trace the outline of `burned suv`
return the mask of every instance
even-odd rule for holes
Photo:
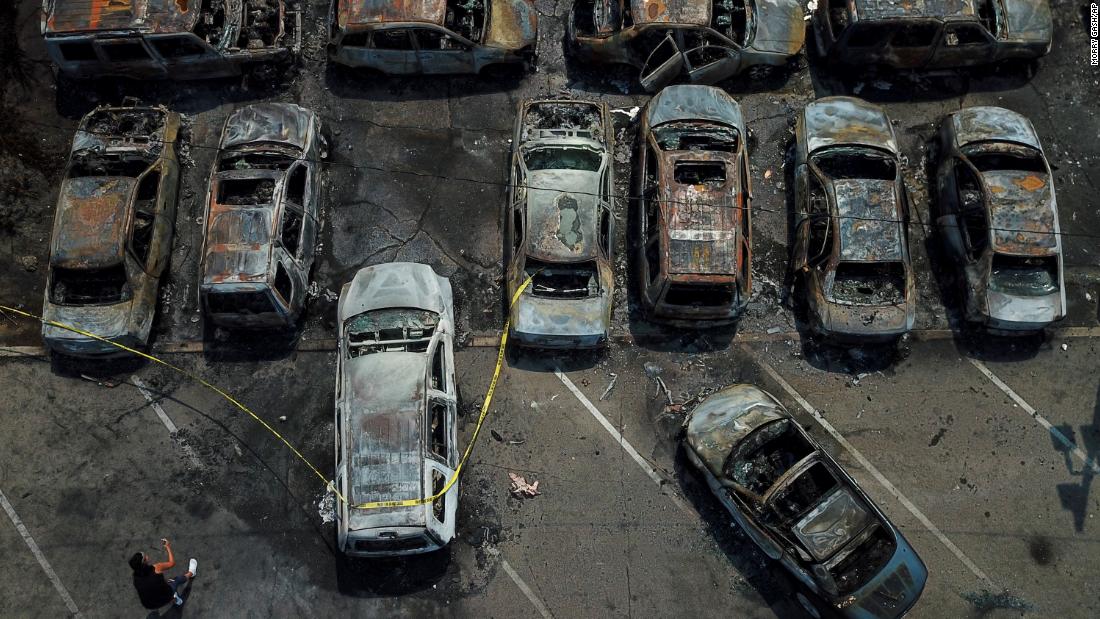
[[[50,56],[62,72],[77,78],[92,78],[110,76],[144,79],[148,78],[195,79],[238,75],[247,63],[288,59],[300,51],[302,15],[292,0],[43,0],[41,28]]]
[[[882,108],[851,97],[827,97],[808,104],[799,117],[796,127],[795,178],[796,232],[791,265],[804,291],[812,331],[832,338],[887,341],[901,337],[913,328],[915,285],[908,247],[906,192],[902,178],[897,142],[891,123]]]
[[[199,292],[200,305],[209,321],[222,326],[244,328],[273,327],[293,327],[304,305],[320,222],[321,162],[327,151],[319,119],[313,112],[291,103],[261,103],[238,109],[226,121],[219,151],[211,175],[207,199]]]
[[[580,61],[589,64],[625,64],[641,69],[640,81],[644,89],[653,93],[683,74],[691,83],[712,84],[739,73],[752,66],[784,64],[801,50],[805,37],[804,14],[798,0],[629,0],[575,0],[567,24],[567,51]]]
[[[180,127],[180,116],[161,107],[100,107],[83,117],[73,141],[68,167],[62,181],[53,228],[48,275],[43,308],[43,320],[64,324],[129,347],[142,347],[147,343],[156,309],[159,284],[170,258],[180,173],[176,145]],[[121,349],[103,341],[44,323],[42,331],[44,341],[52,351],[78,356],[125,354]]]
[[[485,68],[517,67],[526,68],[533,66],[536,53],[538,22],[533,0],[418,0],[395,2],[388,0],[331,0],[331,31],[328,51],[331,61],[344,65],[366,68],[388,74],[444,74],[481,73]]]
[[[680,85],[668,87],[655,96],[646,107],[640,123],[635,194],[641,196],[638,220],[641,239],[636,245],[640,297],[651,318],[685,326],[711,325],[735,320],[746,306],[751,293],[751,198],[745,128],[740,106],[725,92],[713,86]]]
[[[936,149],[939,155],[935,183],[935,219],[946,255],[960,275],[967,320],[982,324],[994,331],[1013,333],[1039,330],[1064,317],[1066,309],[1061,240],[1053,177],[1036,132],[1026,117],[1000,107],[970,107],[948,116],[942,124]]]
[[[1053,24],[1048,0],[928,0],[920,2],[869,0],[819,0],[813,18],[813,30],[819,54],[830,61],[846,65],[879,65],[904,69],[934,69],[981,65],[1011,59],[1035,59],[1049,52],[1052,41]]]
[[[917,602],[927,581],[927,568],[907,541],[842,467],[801,428],[776,399],[754,385],[732,385],[706,398],[686,418],[685,451],[690,462],[700,471],[714,495],[731,514],[740,528],[770,559],[778,561],[801,585],[795,597],[811,617],[839,615],[854,619],[903,617]]]
[[[453,352],[454,318],[452,291],[448,280],[435,274],[430,266],[410,263],[390,263],[363,268],[342,288],[338,304],[338,340],[335,417],[335,485],[346,502],[340,500],[335,509],[338,552],[353,556],[392,556],[427,552],[444,547],[454,538],[459,486],[457,480],[447,488],[459,461],[456,426],[457,402]],[[412,505],[389,507],[363,505],[391,501],[411,501]],[[426,499],[442,494],[432,502]]]
[[[530,277],[531,281],[510,309],[510,337],[523,345],[546,348],[591,348],[603,346],[608,339],[614,281],[612,261],[614,234],[611,194],[613,185],[612,128],[606,104],[582,101],[554,100],[521,102],[518,115],[513,148],[506,233],[509,252],[506,262],[507,297],[511,300]]]

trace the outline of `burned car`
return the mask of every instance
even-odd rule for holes
[[[511,300],[528,278],[532,280],[510,309],[510,337],[522,345],[546,348],[592,348],[604,345],[608,338],[614,281],[612,262],[614,230],[611,196],[613,184],[613,131],[606,104],[567,100],[527,101],[520,104],[514,137],[505,228],[509,252],[506,261],[507,298]]]
[[[162,107],[99,107],[83,118],[75,135],[67,168],[61,186],[53,227],[47,282],[43,305],[43,320],[64,324],[131,348],[146,346],[156,310],[159,285],[170,258],[179,182],[177,147],[181,116]],[[126,354],[112,344],[44,323],[42,333],[46,345],[54,352],[76,356]]]
[[[567,21],[567,52],[585,64],[625,64],[640,69],[640,82],[647,92],[655,92],[683,74],[693,84],[714,84],[754,66],[783,65],[801,50],[805,36],[804,13],[797,0],[631,0],[575,0]]]
[[[713,86],[683,85],[666,87],[646,105],[639,129],[635,195],[641,196],[638,212],[639,242],[635,243],[639,295],[648,314],[657,320],[683,326],[711,325],[734,321],[746,306],[751,293],[751,197],[745,127],[740,106],[725,92]]]
[[[211,174],[207,199],[198,302],[208,320],[217,325],[238,328],[293,327],[304,306],[320,223],[321,162],[327,151],[318,117],[312,111],[290,103],[258,103],[237,110],[225,122],[219,150]]]
[[[457,481],[435,501],[423,501],[443,492],[459,461],[456,427],[457,404],[453,354],[454,320],[452,289],[447,279],[436,275],[430,266],[410,263],[389,263],[363,268],[342,288],[338,303],[338,341],[335,418],[335,485],[347,502],[338,501],[335,511],[338,552],[360,557],[407,555],[444,548],[454,536],[459,487]],[[406,500],[422,501],[417,506],[362,508],[367,503]]]
[[[927,580],[927,568],[906,539],[839,464],[806,433],[775,398],[754,385],[737,384],[708,396],[685,419],[685,454],[744,533],[771,559],[779,562],[800,583],[796,598],[812,618],[835,614],[856,619],[887,619],[904,616],[918,600]]]
[[[792,268],[798,284],[802,285],[812,332],[841,340],[888,341],[900,338],[912,329],[915,317],[915,283],[908,246],[908,210],[896,138],[889,118],[880,107],[851,97],[826,97],[808,104],[798,118],[796,129],[795,170],[796,237],[792,253]]]
[[[947,259],[952,262],[962,284],[966,319],[995,331],[1008,333],[1036,331],[1065,316],[1066,303],[1060,231],[1053,177],[1038,137],[1030,121],[1018,113],[999,107],[971,107],[947,116],[938,135],[938,162],[935,181],[935,220]]]
[[[901,0],[820,0],[813,16],[813,29],[818,52],[829,61],[844,65],[876,65],[904,69],[938,69],[982,65],[1007,60],[1028,60],[1043,56],[1050,51],[1053,29],[1051,10],[1047,0],[927,0],[920,2]]]
[[[61,72],[77,78],[122,77],[139,79],[164,78],[183,80],[239,75],[247,64],[288,60],[299,52],[301,45],[302,12],[296,8],[296,0],[42,0],[41,29],[49,54]]]
[[[344,65],[370,69],[388,74],[446,74],[479,73],[488,68],[528,68],[534,65],[537,43],[538,19],[533,0],[423,0],[395,2],[388,0],[331,0],[331,31],[328,51],[331,61]]]

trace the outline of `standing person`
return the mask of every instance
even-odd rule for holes
[[[176,565],[169,540],[162,538],[163,545],[168,560],[150,565],[148,556],[141,552],[137,552],[130,558],[129,563],[133,571],[133,583],[138,593],[141,602],[145,608],[153,610],[158,609],[173,601],[176,606],[181,606],[184,602],[178,591],[195,577],[197,569],[197,561],[192,557],[189,562],[188,570],[185,574],[167,581],[163,573]]]

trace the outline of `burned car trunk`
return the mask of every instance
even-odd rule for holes
[[[320,223],[322,158],[327,154],[319,118],[311,111],[290,103],[263,103],[241,108],[229,116],[223,130],[220,149],[211,174],[207,200],[198,300],[206,318],[216,325],[237,328],[291,328],[296,324],[304,306]]]
[[[686,85],[665,88],[646,106],[639,129],[635,195],[641,196],[639,214],[639,238],[635,240],[637,277],[643,307],[652,319],[681,326],[698,327],[733,322],[745,308],[751,293],[751,192],[745,130],[740,106],[720,88]]]
[[[821,0],[813,16],[814,35],[819,53],[830,62],[852,66],[880,65],[899,69],[939,69],[981,65],[1007,60],[1025,60],[1037,58],[1049,52],[1052,40],[1053,24],[1048,0],[932,0],[916,3],[899,0]]]
[[[507,298],[511,299],[530,277],[531,282],[510,308],[510,336],[522,345],[547,348],[593,348],[607,344],[614,282],[613,269],[614,220],[611,198],[613,184],[612,127],[605,104],[570,100],[521,102],[515,129],[506,229],[509,253],[506,259]]]
[[[457,481],[444,492],[447,482],[455,475],[460,456],[457,438],[457,404],[453,349],[454,327],[453,297],[449,282],[422,264],[392,263],[363,268],[342,289],[338,304],[338,347],[335,404],[336,487],[347,501],[336,504],[337,552],[358,557],[399,556],[433,551],[445,547],[454,536],[459,490]],[[424,501],[409,507],[366,507],[367,503],[405,500]]]
[[[1003,334],[1035,332],[1064,317],[1066,308],[1062,250],[1056,198],[1050,168],[1034,128],[1026,118],[1015,112],[999,107],[968,107],[947,117],[940,128],[937,149],[939,155],[935,183],[935,219],[946,257],[952,263],[961,286],[967,320]]]
[[[43,318],[88,332],[112,342],[139,349],[147,343],[155,313],[159,283],[171,253],[179,177],[176,143],[181,117],[162,107],[100,107],[85,116],[78,127],[60,192],[53,227]],[[42,332],[46,345],[55,352],[77,356],[126,354],[116,346],[81,334],[44,324]]]
[[[801,50],[804,40],[803,10],[797,0],[680,0],[674,3],[655,0],[576,0],[567,21],[567,51],[578,60],[587,64],[626,64],[641,70],[639,81],[648,92],[655,92],[681,76],[694,84],[714,84],[754,66],[784,64]]]
[[[754,386],[743,384],[726,387],[703,400],[685,419],[685,454],[743,531],[766,555],[789,571],[801,587],[795,597],[811,616],[833,615],[890,619],[906,615],[919,600],[927,579],[927,568],[900,532],[845,471],[799,425],[773,396]]]
[[[532,0],[424,0],[396,3],[385,0],[333,0],[330,17],[331,23],[328,54],[331,61],[347,66],[365,68],[388,74],[447,74],[480,73],[490,68],[517,67],[529,68],[534,65],[537,49],[538,17]]]
[[[915,284],[908,247],[908,213],[897,142],[889,119],[879,107],[851,97],[827,97],[807,105],[797,121],[795,174],[796,236],[791,265],[805,298],[812,331],[834,339],[858,341],[891,341],[908,333],[915,320]]]
[[[181,80],[222,77],[240,74],[245,66],[254,63],[288,60],[301,49],[302,12],[297,8],[298,0],[130,0],[43,0],[41,30],[48,52],[60,71],[76,78],[120,77],[137,79],[162,78]]]

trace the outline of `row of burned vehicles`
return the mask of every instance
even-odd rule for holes
[[[288,61],[301,51],[304,15],[299,0],[43,0],[41,27],[50,54],[61,71],[72,76],[191,79],[236,75],[250,63]],[[567,20],[567,52],[585,64],[624,64],[638,69],[641,84],[652,93],[677,79],[710,85],[754,66],[781,66],[801,51],[806,35],[805,15],[798,0],[575,0]],[[879,65],[910,69],[956,67],[1038,57],[1050,51],[1053,24],[1047,0],[820,0],[813,12],[812,30],[818,53],[828,61],[854,66]],[[393,74],[479,73],[490,68],[534,66],[537,58],[538,16],[532,0],[331,0],[328,53],[331,62]]]

